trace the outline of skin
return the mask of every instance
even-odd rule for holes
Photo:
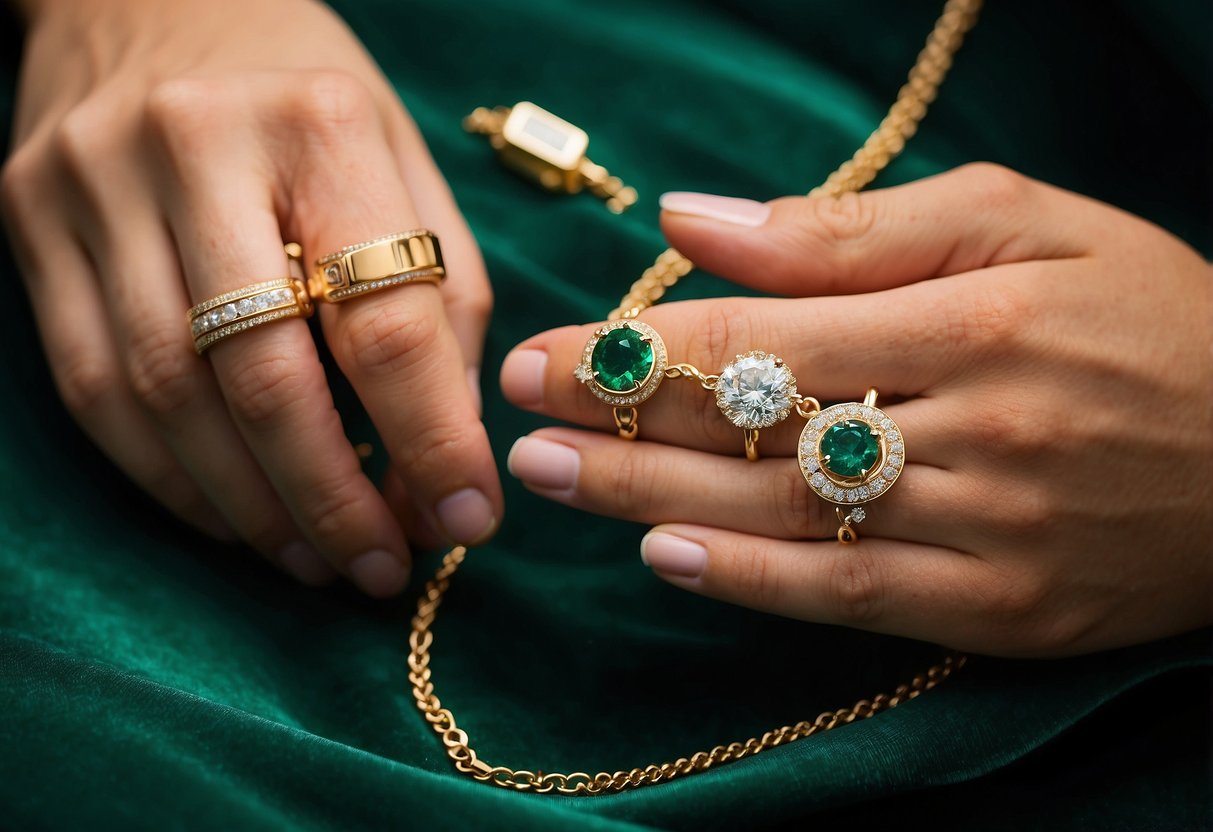
[[[424,144],[392,89],[350,30],[322,4],[302,0],[46,1],[20,4],[29,24],[12,151],[0,179],[3,213],[59,391],[78,423],[125,473],[180,518],[217,537],[243,540],[306,583],[322,583],[341,573],[371,595],[390,596],[405,586],[410,561],[408,540],[474,543],[490,537],[504,512],[500,486],[479,412],[478,367],[492,297],[478,250]],[[441,288],[420,284],[376,293],[318,310],[321,334],[372,418],[393,463],[383,493],[366,478],[338,417],[307,323],[282,321],[229,338],[197,357],[184,319],[187,307],[228,290],[288,273],[282,243],[300,241],[308,261],[349,244],[416,227],[428,227],[441,237],[449,278]],[[426,387],[444,390],[443,398],[411,394]]]
[[[511,471],[537,493],[588,511],[654,525],[643,546],[657,575],[683,589],[781,615],[908,636],[984,654],[1045,657],[1078,654],[1161,638],[1213,622],[1213,476],[1213,273],[1198,253],[1159,228],[1124,212],[990,165],[974,165],[914,184],[830,200],[782,199],[770,204],[769,220],[755,228],[667,210],[661,219],[670,243],[705,270],[785,298],[704,300],[661,304],[641,316],[663,336],[672,362],[688,361],[710,373],[751,348],[775,352],[794,370],[802,392],[826,401],[858,401],[870,385],[882,391],[879,404],[903,429],[908,464],[896,485],[868,508],[857,545],[840,546],[833,507],[810,493],[794,460],[800,417],[761,432],[759,463],[743,459],[741,431],[725,421],[708,392],[686,380],[669,380],[639,409],[641,439],[633,443],[614,438],[611,411],[571,375],[596,324],[546,331],[515,348],[501,370],[503,392],[515,405],[594,430],[549,427],[519,441],[511,455]],[[667,553],[697,551],[705,553],[701,567]]]

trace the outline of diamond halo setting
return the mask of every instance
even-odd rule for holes
[[[826,408],[809,419],[802,431],[798,448],[798,459],[802,473],[811,490],[819,496],[836,505],[862,504],[879,497],[892,486],[904,468],[904,441],[897,425],[884,411],[869,405],[846,403]],[[865,514],[856,508],[852,513],[853,522],[860,522]]]
[[[573,373],[596,397],[616,407],[629,407],[641,403],[653,395],[665,376],[668,360],[665,346],[659,334],[650,326],[634,319],[624,319],[610,322],[596,330],[586,344],[580,362]],[[632,351],[632,367],[620,366],[628,360],[619,356],[626,348]],[[604,351],[612,342],[616,342],[619,348],[607,357]],[[603,376],[604,371],[610,373],[610,384]],[[630,387],[624,384],[623,379],[631,379]]]
[[[797,393],[796,379],[781,359],[777,356],[756,350],[738,356],[721,371],[715,385],[716,403],[723,414],[737,427],[748,430],[756,430],[773,426],[786,418],[795,405]]]

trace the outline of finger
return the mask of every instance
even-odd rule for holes
[[[1017,625],[1012,613],[1016,588],[981,560],[948,548],[868,537],[846,547],[835,542],[788,542],[701,526],[670,525],[655,527],[642,541],[642,559],[659,577],[679,587],[714,598],[787,617],[898,635],[942,644],[955,649],[997,654],[1013,652]]]
[[[736,298],[681,302],[647,310],[643,320],[657,331],[666,345],[670,363],[690,362],[706,373],[717,373],[739,354],[759,348],[781,357],[797,379],[798,392],[826,401],[859,401],[870,386],[879,389],[882,402],[927,394],[982,363],[985,355],[994,353],[1000,340],[1011,336],[1010,292],[990,274],[958,276],[902,288],[881,295],[787,300]],[[595,325],[550,330],[522,343],[506,358],[500,377],[505,397],[519,407],[581,425],[612,430],[612,410],[572,376]],[[721,453],[741,453],[741,431],[722,416],[711,393],[686,378],[664,380],[654,395],[638,406],[641,437]],[[939,432],[922,432],[923,425],[902,424],[913,447],[913,460],[949,468],[946,446],[931,448]],[[765,454],[792,454],[802,422],[789,419],[761,432],[761,448]]]
[[[662,199],[662,228],[672,245],[702,268],[754,289],[795,296],[873,292],[927,279],[1010,263],[1083,256],[1085,241],[1100,240],[1108,233],[1092,201],[1043,184],[996,165],[974,164],[906,185],[831,198],[791,197],[764,203],[687,193],[666,194]]]
[[[415,125],[393,101],[393,109],[397,115],[391,135],[400,175],[414,204],[422,226],[433,230],[440,238],[448,276],[440,287],[447,317],[463,356],[468,383],[479,411],[481,398],[480,377],[485,336],[492,308],[492,292],[479,248],[458,207],[447,183],[439,171]]]
[[[207,534],[227,542],[236,538],[232,529],[163,442],[149,419],[141,410],[125,382],[92,267],[64,228],[64,233],[30,246],[32,255],[24,271],[37,324],[57,388],[69,412],[94,443],[140,488],[178,517]],[[45,232],[54,228],[54,221],[46,216],[40,224]],[[34,262],[43,264],[36,272],[31,269]]]
[[[321,321],[334,356],[373,420],[408,491],[427,517],[454,543],[471,544],[485,541],[495,530],[503,511],[503,500],[487,436],[469,387],[464,357],[445,312],[441,294],[432,284],[412,284],[363,295],[338,304],[322,304]],[[394,173],[397,163],[381,134],[373,101],[360,85],[342,76],[322,75],[309,92],[309,101],[296,101],[297,108],[321,107],[321,136],[301,165],[308,175],[295,180],[292,203],[298,208],[296,221],[312,257],[388,233],[419,227],[420,220],[403,183]],[[339,109],[342,117],[334,122],[323,110]]]
[[[409,494],[403,480],[394,468],[389,467],[383,476],[382,491],[385,500],[403,529],[410,544],[422,550],[436,550],[447,544],[446,537],[433,527],[429,518],[419,508]]]
[[[708,525],[780,539],[834,538],[840,522],[834,507],[810,492],[798,465],[790,459],[764,459],[757,464],[651,442],[621,442],[607,435],[549,427],[517,440],[508,459],[509,472],[537,494],[583,510],[642,523],[686,523]],[[969,500],[956,475],[925,465],[908,465],[890,493],[865,506],[866,517],[860,530],[865,538],[874,536],[954,546],[966,544],[964,524],[970,514],[964,508]]]
[[[356,453],[345,436],[307,325],[291,318],[252,329],[216,343],[206,355],[218,379],[227,410],[276,493],[311,546],[366,593],[378,598],[396,595],[406,584],[411,560],[403,535],[381,495],[362,471]],[[246,97],[234,100],[219,95],[212,81],[176,82],[155,97],[153,115],[173,179],[185,185],[168,197],[171,222],[192,299],[197,302],[249,284],[289,274],[276,212],[273,176],[247,148],[263,146],[268,138],[231,131],[230,122],[246,123],[251,114],[238,109],[277,100],[282,90],[275,75],[250,82]],[[207,100],[227,101],[236,114],[206,107]]]

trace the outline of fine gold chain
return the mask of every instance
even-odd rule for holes
[[[914,698],[936,686],[965,664],[965,656],[951,655],[888,694],[882,693],[839,710],[823,712],[814,720],[776,728],[757,737],[712,748],[669,762],[613,772],[548,773],[491,765],[481,760],[450,710],[435,695],[430,662],[433,639],[432,626],[451,579],[467,555],[464,546],[449,551],[419,599],[410,632],[409,677],[417,707],[440,738],[456,769],[474,779],[517,791],[574,795],[599,795],[655,784],[703,771],[872,716]],[[974,25],[983,0],[948,0],[912,70],[885,118],[856,153],[810,193],[809,197],[836,197],[865,187],[898,154],[915,131],[938,91],[968,30]],[[672,248],[665,250],[633,285],[609,319],[631,318],[660,300],[666,291],[694,268],[688,259]]]

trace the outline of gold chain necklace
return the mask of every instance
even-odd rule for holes
[[[965,657],[952,654],[887,695],[883,693],[836,711],[823,713],[815,719],[777,728],[757,737],[712,748],[669,762],[613,772],[546,773],[491,765],[480,759],[450,710],[435,696],[430,661],[435,616],[455,573],[467,555],[464,546],[449,551],[419,599],[410,632],[409,677],[417,707],[440,738],[456,770],[483,782],[519,791],[573,795],[596,795],[656,784],[695,773],[875,715],[911,699],[941,683],[964,664]],[[983,0],[948,0],[896,99],[883,120],[853,156],[810,193],[809,197],[834,197],[863,188],[899,154],[915,131],[938,91],[967,32],[975,23]],[[673,248],[665,250],[632,286],[617,308],[610,313],[610,319],[631,318],[659,301],[666,291],[692,270],[693,264]]]

